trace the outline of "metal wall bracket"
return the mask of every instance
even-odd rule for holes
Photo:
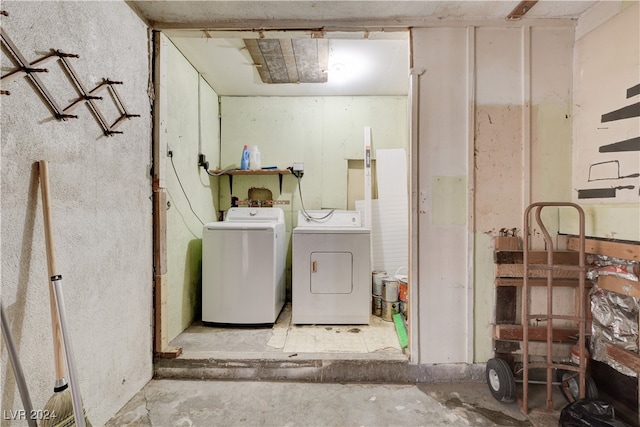
[[[68,58],[80,58],[75,54],[65,53],[58,50],[53,50],[48,54],[32,62],[28,61],[13,42],[5,31],[0,28],[1,45],[18,67],[0,77],[0,83],[5,84],[18,78],[26,76],[51,111],[55,118],[63,121],[70,118],[78,118],[78,116],[70,113],[80,104],[86,104],[100,125],[105,136],[110,136],[123,133],[116,130],[123,120],[141,116],[129,113],[114,86],[123,83],[106,78],[91,90],[87,90],[72,66]],[[42,67],[47,63],[54,60],[60,62],[79,96],[63,109],[61,107],[39,77],[39,73],[47,73],[48,69]],[[100,110],[96,101],[100,101],[104,98],[97,94],[107,89],[120,115],[110,124]],[[0,95],[10,95],[9,90],[0,90]],[[9,16],[5,11],[0,11],[0,15]]]

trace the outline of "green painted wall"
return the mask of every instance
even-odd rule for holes
[[[346,209],[347,197],[347,159],[363,159],[364,126],[372,127],[372,149],[389,148],[408,148],[407,97],[221,97],[222,122],[221,163],[223,167],[232,165],[239,166],[243,145],[257,145],[260,149],[262,166],[276,166],[282,170],[297,162],[303,162],[305,170],[301,182],[305,207],[309,209],[333,208]],[[272,189],[274,198],[279,194],[277,178],[272,176],[249,177],[235,176],[233,182],[234,195],[244,200],[250,187],[263,187]],[[283,180],[283,194],[279,197],[291,201],[290,205],[282,207],[286,211],[297,212],[301,207],[296,178],[285,176]],[[220,189],[220,208],[226,210],[230,205],[230,191],[227,178],[222,178]]]
[[[218,97],[191,65],[172,44],[168,42],[167,57],[167,107],[166,138],[174,156],[165,158],[167,199],[170,204],[167,208],[167,273],[168,293],[167,304],[169,340],[173,339],[195,320],[199,318],[201,286],[202,234],[203,223],[215,221],[217,217],[218,178],[212,178],[198,167],[198,153],[206,155],[212,169],[218,161],[219,144]]]

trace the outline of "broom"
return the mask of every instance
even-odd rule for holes
[[[49,415],[42,420],[41,427],[64,426],[70,426],[75,424],[76,417],[79,421],[78,425],[90,425],[85,416],[75,417],[77,411],[79,415],[83,412],[75,407],[73,397],[65,376],[63,353],[63,338],[59,313],[61,308],[56,301],[56,291],[54,287],[54,278],[61,278],[56,272],[51,222],[48,170],[47,162],[43,159],[39,163],[45,236],[47,263],[50,280],[49,287],[55,370],[55,378],[54,393],[44,407],[43,414]],[[67,356],[67,365],[70,362]]]

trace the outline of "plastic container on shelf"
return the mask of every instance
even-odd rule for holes
[[[249,167],[250,170],[260,170],[261,168],[261,158],[260,153],[258,148],[255,144],[250,152]]]
[[[248,145],[244,145],[240,166],[240,169],[245,170],[249,169],[249,166],[250,154]]]

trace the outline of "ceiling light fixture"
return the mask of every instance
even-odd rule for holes
[[[341,73],[345,71],[346,67],[344,63],[335,63],[331,66],[330,70],[331,72],[336,73]]]

